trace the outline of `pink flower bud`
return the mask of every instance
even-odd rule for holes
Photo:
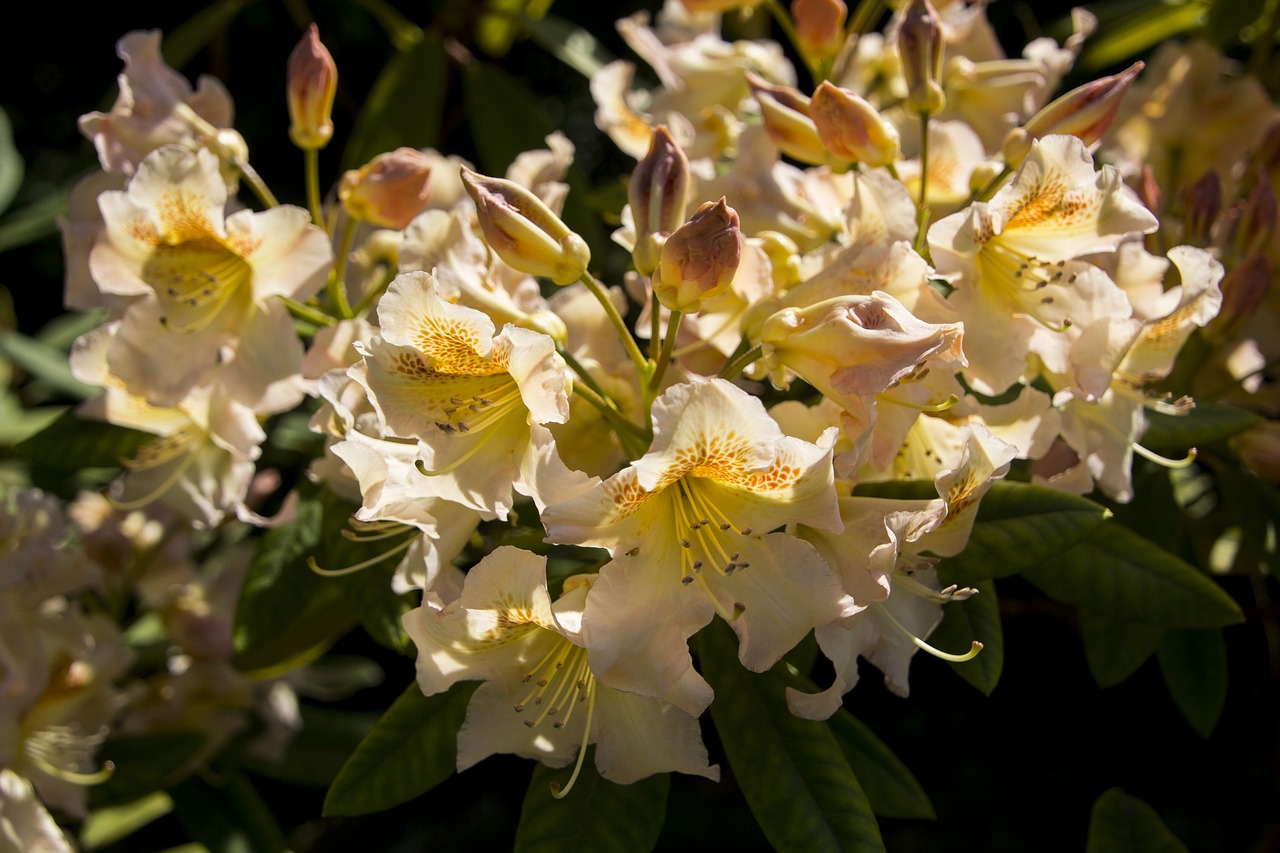
[[[1186,190],[1183,242],[1192,245],[1203,248],[1209,244],[1211,229],[1220,212],[1221,204],[1221,182],[1215,169],[1210,169]]]
[[[907,86],[906,106],[911,111],[924,114],[932,114],[941,110],[945,104],[945,96],[939,82],[942,77],[944,42],[940,17],[929,0],[913,0],[905,11],[898,35],[898,46],[903,76]]]
[[[653,279],[654,292],[660,303],[671,310],[689,314],[698,311],[704,301],[722,293],[730,286],[740,262],[743,246],[738,214],[722,198],[717,202],[703,204],[686,223],[672,233],[663,246],[659,263]]]
[[[1280,421],[1264,421],[1232,437],[1229,441],[1229,445],[1246,467],[1265,479],[1273,483],[1280,483]]]
[[[1263,251],[1269,248],[1277,223],[1277,200],[1270,178],[1265,172],[1259,171],[1257,175],[1257,181],[1244,206],[1237,221],[1233,236],[1234,248],[1240,258],[1256,252]]]
[[[287,77],[287,101],[291,119],[290,136],[296,146],[305,150],[317,150],[324,147],[332,137],[333,129],[331,114],[337,83],[337,70],[332,56],[319,39],[317,26],[313,23],[289,57]]]
[[[891,164],[901,156],[899,135],[894,127],[883,119],[872,105],[856,94],[825,81],[816,90],[810,104],[810,111],[818,134],[826,150],[840,160],[852,163],[859,162],[875,167]]]
[[[810,113],[810,99],[793,88],[771,84],[750,71],[746,73],[747,80],[759,105],[765,129],[770,138],[783,153],[803,163],[820,166],[828,161],[828,156]]]
[[[1075,135],[1087,145],[1096,144],[1110,126],[1128,89],[1144,67],[1144,63],[1136,62],[1122,73],[1093,81],[1068,92],[1044,107],[1027,121],[1022,130],[1025,135],[1025,148],[1019,153],[1018,149],[1011,150],[1007,139],[1003,153],[1011,168],[1020,165],[1030,147],[1030,142],[1052,134]]]
[[[476,205],[478,220],[487,243],[510,267],[528,274],[548,278],[560,285],[572,283],[583,275],[590,260],[590,251],[585,241],[570,229],[531,191],[511,181],[481,175],[463,166],[460,177]]]
[[[1222,295],[1222,303],[1218,313],[1206,329],[1207,337],[1216,344],[1231,340],[1245,320],[1254,314],[1265,299],[1271,287],[1272,264],[1264,254],[1254,252],[1229,271],[1219,285]]]
[[[830,59],[839,52],[845,40],[844,27],[848,8],[843,0],[792,0],[791,10],[800,47],[812,56],[821,59]]]
[[[657,265],[662,241],[683,223],[686,213],[690,176],[688,160],[681,148],[674,141],[664,125],[654,129],[648,153],[638,163],[631,177],[629,187],[629,201],[636,228],[636,245],[633,255],[637,270],[643,275],[651,275]]]
[[[402,230],[427,204],[430,194],[431,159],[421,152],[407,147],[379,155],[358,170],[347,171],[341,179],[338,192],[340,200],[350,217],[382,227]]]

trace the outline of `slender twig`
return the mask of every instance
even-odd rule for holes
[[[621,316],[610,299],[604,285],[588,272],[584,272],[580,279],[601,305],[638,372],[642,384],[647,380],[652,369],[650,363],[640,350]]]

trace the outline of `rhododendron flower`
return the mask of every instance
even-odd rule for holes
[[[624,785],[658,772],[677,771],[719,779],[719,768],[709,764],[696,719],[663,700],[615,690],[597,680],[589,666],[579,630],[584,602],[595,577],[577,575],[566,580],[563,595],[553,603],[546,584],[546,558],[503,545],[469,571],[459,599],[441,608],[429,598],[423,606],[404,615],[403,623],[418,648],[417,679],[424,694],[434,695],[463,680],[485,680],[472,698],[458,736],[457,765],[460,771],[495,753],[514,753],[558,768],[577,758],[580,768],[588,743],[596,743],[595,763],[602,777]]]
[[[105,192],[98,198],[106,228],[88,258],[90,272],[109,302],[115,296],[133,297],[108,357],[111,371],[135,394],[159,406],[173,406],[219,365],[223,346],[234,349],[223,380],[246,405],[282,410],[294,406],[302,395],[298,377],[303,352],[286,309],[274,296],[304,299],[321,288],[332,255],[327,237],[300,207],[280,206],[262,212],[240,211],[226,218],[227,190],[217,174],[217,160],[211,153],[166,145],[142,162],[125,192]]]
[[[767,670],[814,626],[833,620],[841,611],[843,597],[830,569],[810,545],[776,528],[798,519],[823,529],[840,530],[829,448],[785,436],[758,401],[722,379],[672,386],[653,406],[654,443],[645,456],[577,498],[548,508],[542,515],[550,541],[608,548],[613,557],[591,591],[583,618],[583,634],[592,670],[608,685],[667,699],[695,714],[710,702],[710,688],[692,669],[686,640],[719,612],[740,636],[740,660],[752,670]]]

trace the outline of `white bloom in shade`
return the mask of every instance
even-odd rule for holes
[[[924,640],[942,620],[941,603],[968,597],[974,591],[952,587],[939,590],[927,553],[951,557],[966,546],[980,500],[992,483],[1006,474],[1017,449],[997,438],[979,424],[966,428],[965,449],[959,467],[939,472],[934,481],[940,498],[929,501],[886,500],[854,496],[839,500],[844,531],[836,534],[799,527],[800,535],[812,542],[838,573],[844,588],[854,600],[838,620],[816,628],[815,635],[823,652],[833,663],[836,673],[833,686],[815,695],[788,689],[788,701],[794,714],[810,719],[826,719],[840,707],[841,697],[858,682],[858,657],[866,658],[884,673],[886,686],[895,694],[907,696],[909,660],[919,648],[949,660],[970,659],[982,646],[978,645],[966,655],[951,655],[932,648]]]
[[[326,234],[310,223],[309,213],[297,207],[281,206],[258,213],[246,210],[224,216],[228,193],[217,173],[217,160],[211,153],[167,145],[146,157],[124,192],[103,192],[98,199],[106,228],[89,255],[89,270],[109,305],[122,297],[132,298],[109,356],[112,373],[122,379],[131,392],[161,406],[174,405],[225,359],[224,346],[234,350],[223,379],[236,396],[252,408],[265,404],[278,411],[292,407],[300,400],[302,348],[285,307],[274,296],[304,299],[321,288],[332,254]]]
[[[933,259],[941,275],[955,277],[956,289],[949,300],[963,318],[968,332],[965,343],[970,363],[965,375],[977,390],[996,395],[1013,383],[1025,371],[1025,357],[1037,332],[1056,333],[1094,317],[1125,315],[1130,311],[1125,295],[1099,270],[1075,259],[1090,253],[1114,250],[1129,233],[1154,231],[1158,222],[1121,182],[1118,174],[1110,165],[1097,172],[1083,143],[1075,137],[1050,135],[1035,143],[1015,178],[987,203],[979,202],[934,224],[928,235]],[[1034,346],[1047,361],[1058,357],[1052,342]]]
[[[75,849],[61,829],[37,798],[30,782],[8,769],[0,769],[0,849],[17,852],[32,853],[72,853]]]
[[[731,384],[719,379],[672,386],[653,405],[655,441],[645,456],[577,498],[547,508],[542,516],[550,541],[608,548],[613,556],[589,594],[582,629],[592,669],[606,685],[668,699],[693,714],[710,703],[711,689],[692,667],[686,639],[719,613],[739,634],[741,662],[759,672],[769,668],[813,627],[837,618],[845,603],[834,574],[810,545],[789,534],[769,532],[797,520],[828,530],[840,530],[828,433],[819,445],[785,436],[759,402]]]
[[[482,312],[449,303],[440,296],[435,280],[428,273],[416,272],[399,275],[380,302],[381,336],[360,347],[365,360],[351,368],[351,375],[366,388],[389,436],[417,440],[424,470],[434,482],[437,496],[503,519],[513,503],[512,488],[542,504],[543,494],[586,484],[585,474],[576,477],[559,463],[546,423],[563,423],[569,417],[567,368],[548,335],[508,325],[495,335],[493,322]]]
[[[404,615],[403,622],[418,649],[417,680],[426,696],[442,692],[460,680],[485,680],[472,698],[458,736],[457,767],[462,771],[494,753],[514,753],[558,768],[577,758],[580,768],[588,743],[597,743],[595,763],[602,777],[624,785],[659,772],[677,771],[719,780],[719,768],[709,764],[696,719],[663,700],[617,691],[597,681],[588,665],[579,630],[583,606],[594,576],[568,578],[563,595],[553,603],[546,584],[546,558],[503,545],[469,571],[459,599],[441,609],[429,603]]]

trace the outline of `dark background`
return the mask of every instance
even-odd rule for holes
[[[1153,659],[1121,686],[1100,691],[1087,673],[1073,610],[1049,603],[1017,578],[1000,582],[1006,637],[1005,677],[990,698],[983,697],[937,660],[918,655],[907,701],[888,694],[870,667],[845,706],[875,730],[917,775],[939,812],[935,823],[883,820],[882,830],[891,853],[922,851],[1082,851],[1092,802],[1113,785],[1149,802],[1193,852],[1278,850],[1276,670],[1262,626],[1275,612],[1258,609],[1252,585],[1228,580],[1227,587],[1252,619],[1225,632],[1230,654],[1230,685],[1225,713],[1208,741],[1195,734],[1170,701]],[[10,23],[0,34],[0,105],[8,112],[27,170],[23,189],[3,220],[65,188],[96,165],[92,148],[74,127],[78,114],[110,107],[120,66],[113,41],[132,28],[172,30],[204,6],[150,0],[124,4],[28,7],[24,27]],[[351,820],[318,820],[323,790],[258,780],[297,850],[477,850],[509,847],[531,765],[523,760],[495,757],[397,810]],[[289,145],[283,93],[285,59],[299,36],[299,4],[252,2],[181,71],[191,77],[208,72],[220,77],[236,101],[237,121],[258,170],[282,200],[303,203],[301,156]],[[631,165],[592,124],[593,107],[583,79],[530,43],[517,43],[505,58],[477,57],[507,69],[540,95],[539,109],[578,144],[578,164],[597,188],[615,184]],[[335,142],[321,154],[322,175],[334,180],[346,132],[392,47],[374,19],[355,3],[320,0],[309,6],[341,70]],[[727,768],[721,785],[675,776],[661,849],[687,849],[696,844],[767,850]],[[10,292],[16,328],[30,335],[61,311],[62,261],[57,234],[0,255],[0,284]],[[374,655],[388,672],[383,686],[358,693],[344,704],[353,709],[381,712],[412,679],[413,664],[355,636],[341,650]],[[552,10],[593,32],[615,56],[633,58],[612,29],[614,19],[649,4],[559,1]],[[1007,48],[1015,50],[1068,9],[1003,2],[989,9]],[[470,23],[478,4],[397,2],[394,6],[419,25],[432,21],[469,45]],[[474,158],[476,148],[459,107],[448,106],[442,124],[441,150]],[[119,851],[161,850],[181,841],[174,818],[162,819]],[[460,71],[452,64],[447,84],[456,96]],[[713,759],[725,763],[707,723]]]

